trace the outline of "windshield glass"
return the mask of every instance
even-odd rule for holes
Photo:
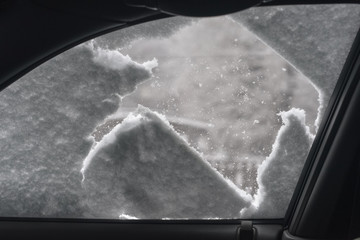
[[[319,6],[288,6],[255,8],[231,15],[211,18],[192,18],[176,17],[140,24],[93,39],[61,54],[37,68],[0,93],[0,183],[0,216],[129,219],[220,219],[247,218],[280,218],[284,216],[310,148],[357,31],[360,20],[360,7],[352,5],[323,5]]]

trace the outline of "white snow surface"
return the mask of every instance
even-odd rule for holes
[[[104,49],[100,47],[96,47],[93,40],[85,46],[88,46],[92,50],[94,55],[93,58],[93,62],[105,68],[112,70],[122,71],[126,71],[131,68],[136,69],[146,69],[150,75],[152,70],[152,69],[158,66],[158,63],[156,57],[151,60],[147,61],[142,64],[133,61],[129,55],[123,55],[119,49]]]
[[[305,124],[305,111],[293,108],[289,111],[280,113],[283,123],[278,133],[270,155],[264,160],[257,172],[258,191],[252,199],[212,168],[188,143],[177,134],[164,117],[148,109],[140,107],[126,118],[97,144],[87,137],[101,122],[116,111],[119,106],[119,98],[132,93],[138,85],[151,77],[153,69],[159,65],[156,59],[135,61],[120,52],[119,47],[141,36],[160,36],[168,36],[193,20],[174,18],[162,29],[156,22],[150,23],[152,27],[138,25],[138,30],[128,35],[130,28],[90,43],[82,45],[60,55],[36,69],[2,92],[0,96],[0,148],[1,152],[0,165],[0,212],[2,216],[41,217],[90,217],[132,219],[138,218],[183,219],[199,218],[206,219],[249,217],[268,218],[283,218],[313,139],[309,129]],[[283,10],[287,7],[250,9],[232,17],[242,23],[310,79],[318,92],[320,105],[316,126],[320,120],[334,87],[358,27],[347,23],[350,18],[354,24],[358,24],[360,18],[359,9],[351,6],[319,6],[304,12],[301,6]],[[205,88],[207,84],[199,83],[198,87]],[[257,126],[261,124],[252,120],[251,124]]]
[[[250,206],[250,198],[242,191],[225,179],[205,161],[201,157],[197,152],[174,131],[164,116],[153,112],[147,108],[139,106],[135,112],[131,113],[93,148],[84,162],[82,172],[84,176],[83,185],[87,193],[87,205],[96,217],[105,218],[114,218],[116,213],[120,212],[129,215],[147,219],[178,218],[236,218],[240,217],[240,211],[245,207]]]
[[[81,176],[79,172],[81,164],[93,145],[93,140],[86,138],[101,121],[117,110],[119,103],[118,94],[124,96],[135,90],[137,85],[152,76],[151,69],[156,65],[154,60],[149,63],[141,64],[121,55],[117,50],[111,51],[99,47],[83,44],[59,55],[31,72],[2,92],[0,96],[0,134],[0,148],[1,152],[0,161],[0,177],[1,181],[0,196],[0,212],[2,216],[41,217],[85,217],[90,215],[84,205],[83,190],[81,186]],[[104,62],[111,63],[110,68],[105,66]]]
[[[121,214],[120,216],[119,214],[119,219],[136,220],[139,218],[125,214]]]
[[[257,180],[259,188],[253,200],[251,207],[242,211],[241,214],[244,218],[250,217],[254,218],[282,218],[285,214],[305,161],[314,137],[310,132],[309,128],[305,124],[305,112],[300,109],[293,108],[286,112],[280,112],[279,115],[282,119],[283,125],[280,129],[277,136],[270,155],[263,162],[258,169],[258,175]]]
[[[360,9],[358,5],[344,4],[324,4],[318,5],[281,6],[271,7],[252,8],[242,12],[230,15],[232,19],[244,25],[258,36],[263,41],[270,46],[299,71],[309,78],[319,94],[319,112],[318,117],[315,123],[318,128],[349,52],[351,46],[358,31],[358,24],[360,20]]]

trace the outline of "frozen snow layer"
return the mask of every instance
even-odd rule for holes
[[[81,181],[82,177],[79,171],[82,162],[92,147],[93,141],[87,137],[102,120],[117,110],[119,103],[117,94],[125,95],[133,91],[138,83],[145,81],[151,74],[151,67],[155,66],[155,60],[152,65],[147,63],[143,65],[121,55],[117,50],[111,51],[104,49],[82,45],[63,53],[34,70],[0,93],[0,167],[0,216],[9,216],[38,217],[44,216],[51,217],[85,217],[87,210],[83,207]],[[111,62],[113,67],[104,67],[104,62]]]
[[[255,196],[252,206],[242,212],[242,217],[275,218],[280,218],[284,217],[286,211],[290,201],[311,145],[313,138],[308,128],[305,124],[305,111],[294,108],[286,112],[279,112],[284,125],[280,128],[271,153],[260,166],[258,169],[258,175],[257,179],[259,186],[258,192]]]
[[[136,217],[125,214],[121,214],[119,217],[119,219],[135,220],[139,219],[137,218]]]
[[[92,59],[94,63],[102,67],[107,70],[112,71],[118,71],[119,77],[126,76],[122,78],[123,86],[128,91],[124,92],[117,93],[122,96],[132,92],[139,83],[152,76],[152,69],[157,67],[158,63],[156,58],[154,58],[141,64],[136,62],[131,59],[129,55],[123,55],[118,48],[112,50],[108,49],[104,49],[100,47],[96,46],[96,42],[94,40],[84,46],[90,49],[93,55]]]
[[[145,107],[139,106],[137,110],[130,114],[95,146],[84,161],[82,172],[84,176],[83,185],[87,193],[87,205],[96,217],[109,218],[117,218],[120,213],[143,218],[212,218],[216,217],[225,218],[240,218],[240,210],[250,205],[249,199],[245,200],[246,195],[232,184],[230,184],[215,170],[193,149],[176,133],[164,117],[151,111]]]
[[[258,39],[255,34],[239,24],[226,17],[205,18],[183,28],[168,38],[144,39],[131,42],[131,49],[124,49],[123,53],[132,56],[141,62],[156,56],[161,64],[156,70],[156,77],[138,86],[136,91],[124,98],[120,105],[118,119],[123,119],[125,114],[135,109],[140,104],[165,115],[177,132],[181,133],[193,147],[204,154],[204,159],[208,160],[214,168],[231,180],[240,188],[254,194],[257,188],[256,173],[258,165],[271,153],[272,145],[281,126],[277,112],[289,110],[293,107],[304,109],[307,115],[307,125],[313,130],[319,104],[317,100],[318,93],[305,76],[299,73],[271,48]],[[93,135],[99,140],[105,127],[114,126],[115,120],[105,119],[104,124],[98,127],[98,131]]]
[[[301,105],[289,105],[294,95],[284,84],[294,85],[299,79],[288,64],[264,58],[264,54],[274,55],[269,48],[254,45],[256,41],[248,34],[224,20],[208,19],[189,25],[192,20],[173,18],[158,22],[153,22],[120,31],[101,38],[90,44],[75,48],[55,58],[24,77],[0,94],[0,183],[0,212],[2,216],[148,218],[223,218],[238,217],[241,209],[243,213],[251,213],[246,195],[216,172],[167,125],[166,121],[156,114],[142,110],[136,112],[110,134],[107,140],[94,147],[84,166],[85,178],[82,189],[80,169],[94,142],[88,137],[94,129],[119,108],[119,98],[133,92],[138,85],[150,77],[158,62],[152,58],[158,56],[161,67],[170,66],[170,71],[164,71],[157,67],[157,73],[146,92],[149,97],[160,96],[156,90],[161,83],[166,93],[184,97],[181,102],[190,107],[189,116],[177,115],[177,111],[184,113],[174,97],[158,105],[175,111],[166,112],[173,123],[188,126],[192,134],[200,136],[199,146],[212,147],[203,143],[207,135],[201,136],[202,132],[216,130],[215,123],[224,116],[234,124],[223,123],[225,136],[235,135],[230,142],[231,148],[239,150],[242,144],[257,147],[256,142],[267,141],[269,146],[260,151],[269,154],[273,140],[269,141],[263,129],[273,129],[275,138],[277,127],[269,123],[277,120],[271,109],[277,112],[287,110],[293,106],[306,109],[308,120],[310,111]],[[319,43],[308,35],[310,25],[306,23],[296,29],[293,12],[289,10],[282,12],[281,8],[262,15],[272,27],[261,29],[263,25],[252,22],[258,16],[243,12],[248,18],[247,27],[253,30],[265,30],[261,38],[274,48],[307,76],[326,80],[327,76],[335,76],[334,68],[322,75],[320,66],[340,66],[346,53],[346,48],[328,57],[324,48],[325,40],[335,41],[335,45],[341,49],[340,42],[352,34],[338,31],[332,26],[338,36],[326,35],[322,29],[312,28],[324,34]],[[282,134],[298,135],[303,144],[295,145],[293,139],[282,140],[286,136],[278,134],[277,143],[285,142],[284,151],[280,144],[275,144],[273,153],[266,160],[259,175],[261,186],[253,206],[259,208],[258,218],[282,216],[297,179],[283,168],[286,161],[296,167],[293,171],[298,173],[302,167],[295,160],[304,161],[308,151],[302,152],[303,158],[296,152],[301,148],[306,148],[306,127],[301,122],[302,114],[295,111],[283,116],[285,125],[281,128]],[[325,25],[316,19],[327,15],[320,14],[306,18],[326,30],[332,23]],[[122,149],[113,162],[105,156],[115,150],[116,146]],[[216,108],[203,107],[205,111],[193,111],[200,106],[193,100],[210,105],[216,103]],[[222,161],[225,154],[233,154],[229,151],[214,151],[214,156]],[[238,99],[229,105],[222,100],[235,95]],[[204,62],[202,52],[212,53],[213,58]],[[175,79],[178,90],[166,85],[171,79]],[[158,39],[173,35],[172,40],[165,44]],[[160,109],[147,98],[143,100],[153,109]],[[243,124],[255,131],[236,131]],[[245,112],[260,113],[264,116],[246,117]],[[291,16],[287,23],[280,15],[286,11]],[[287,181],[291,185],[283,191],[279,185]],[[339,8],[341,26],[345,21],[343,11]],[[348,18],[358,19],[352,10],[347,12]],[[246,153],[244,161],[254,163],[253,158]],[[275,84],[267,79],[290,79],[294,82],[278,80]],[[228,36],[222,37],[218,29],[226,29]],[[153,37],[157,39],[133,40],[143,36]],[[236,170],[232,161],[223,166]],[[296,37],[296,41],[289,42],[289,32]],[[319,93],[325,92],[320,85],[314,82]],[[279,34],[276,42],[271,42],[273,33]],[[152,41],[151,50],[141,47]],[[280,178],[276,171],[285,171],[284,178]],[[258,64],[272,62],[264,68]],[[277,69],[282,73],[273,74],[272,69]],[[300,94],[312,100],[303,90]],[[197,94],[188,90],[201,89]],[[205,35],[195,25],[210,34]],[[290,142],[295,146],[295,150],[290,150]],[[144,154],[143,148],[149,150],[150,154]],[[194,32],[202,33],[202,37],[197,37]],[[177,31],[184,25],[188,26],[181,31]],[[204,44],[209,38],[212,44]],[[249,168],[245,164],[242,173]],[[281,45],[286,51],[280,52]],[[215,119],[208,118],[214,113]],[[198,45],[193,39],[201,41]],[[231,45],[236,48],[224,48]],[[250,174],[252,180],[256,174]],[[231,85],[235,82],[242,85]],[[262,74],[261,69],[268,73]]]
[[[348,54],[352,43],[358,30],[358,24],[360,21],[360,9],[359,5],[343,4],[336,5],[286,6],[253,8],[230,16],[243,24],[257,35],[311,80],[319,92],[319,99],[320,103],[319,112],[317,123],[318,124],[332,93]]]
[[[133,76],[137,78],[143,78],[146,73],[148,78],[152,69],[158,66],[157,60],[155,58],[142,64],[135,62],[131,59],[129,55],[124,56],[119,50],[103,49],[99,47],[94,47],[94,44],[88,44],[87,46],[92,50],[94,55],[93,57],[93,61],[103,67],[112,70],[124,71],[133,73],[141,73],[144,75]],[[140,71],[144,69],[148,71]]]

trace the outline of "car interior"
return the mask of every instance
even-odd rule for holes
[[[360,135],[360,32],[358,32],[346,60],[313,143],[284,218],[268,219],[179,219],[169,220],[145,219],[133,220],[48,218],[0,216],[0,234],[4,239],[31,238],[39,239],[60,238],[74,239],[78,237],[104,239],[211,239],[216,240],[239,239],[243,240],[254,239],[264,240],[329,239],[355,239],[360,237],[360,145],[358,139]],[[327,4],[360,4],[357,0],[340,1],[334,0],[271,0],[223,1],[213,0],[209,1],[119,0],[62,1],[24,0],[0,0],[0,91],[5,89],[27,73],[48,60],[77,45],[93,38],[121,29],[158,19],[170,18],[174,16],[211,17],[238,12],[250,8],[259,8],[269,6]]]

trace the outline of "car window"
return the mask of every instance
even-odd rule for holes
[[[68,50],[35,69],[0,93],[0,183],[0,216],[127,219],[204,219],[283,218],[327,105],[359,27],[360,9],[357,5],[316,5],[302,6],[260,7],[225,16],[208,18],[174,17],[150,22],[130,27],[99,37]]]

